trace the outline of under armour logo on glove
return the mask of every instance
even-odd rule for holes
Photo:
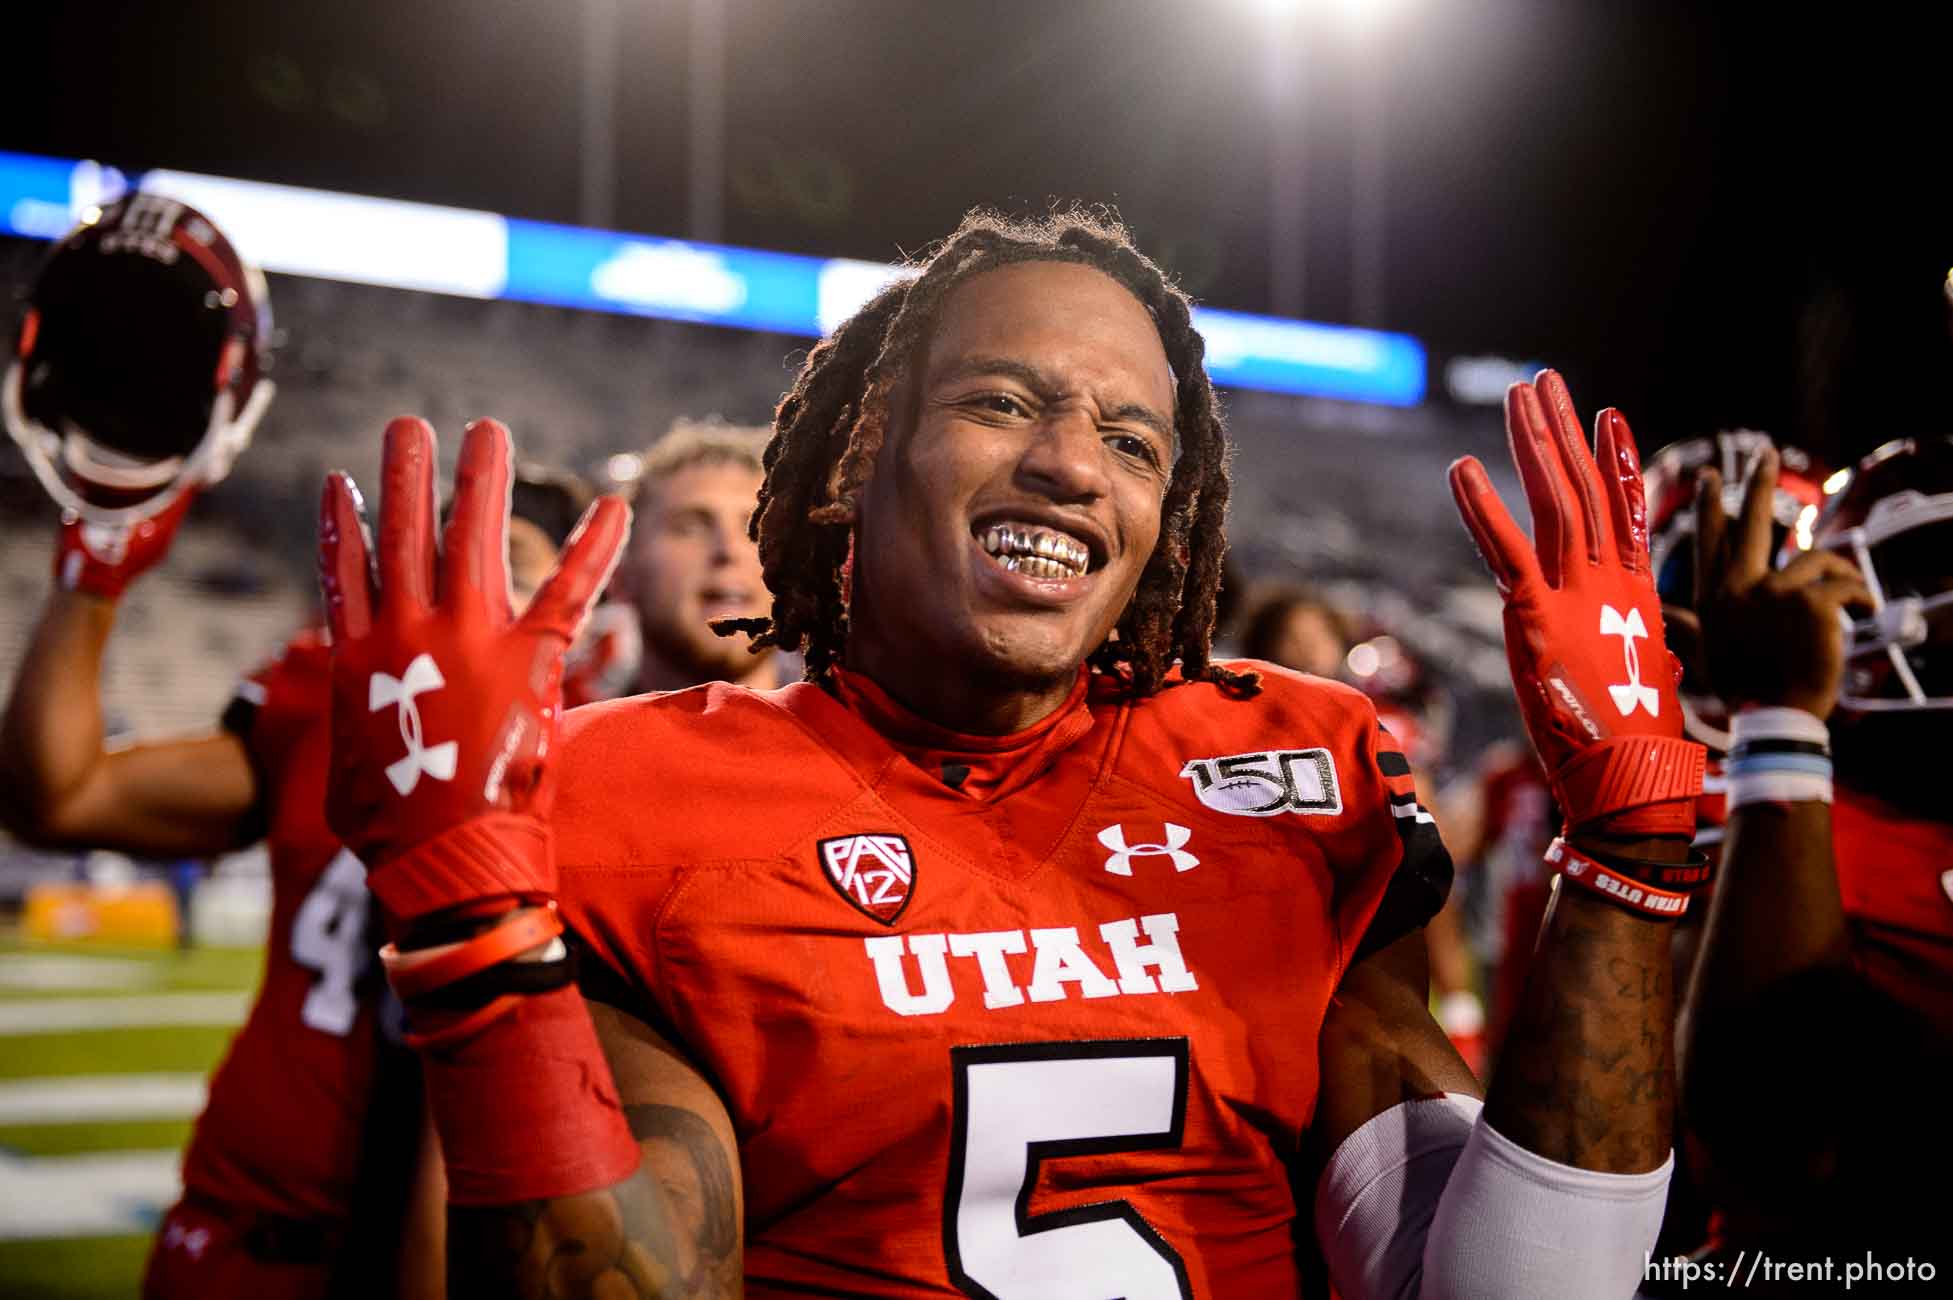
[[[1184,872],[1199,865],[1200,859],[1185,849],[1191,838],[1190,828],[1171,823],[1164,823],[1164,842],[1128,845],[1123,825],[1114,824],[1099,831],[1096,839],[1112,853],[1103,865],[1106,871],[1125,876],[1133,875],[1132,858],[1148,856],[1170,856],[1176,872]]]
[[[403,798],[412,791],[423,774],[444,782],[453,779],[457,760],[457,743],[451,740],[431,747],[424,746],[421,716],[414,697],[445,686],[445,681],[431,655],[423,652],[410,662],[404,674],[397,679],[382,672],[374,672],[369,683],[369,710],[377,711],[390,706],[397,706],[400,735],[408,750],[405,756],[384,768],[388,779]]]
[[[1619,712],[1624,716],[1631,715],[1637,707],[1644,707],[1651,716],[1659,717],[1660,692],[1654,688],[1642,684],[1639,653],[1634,641],[1648,636],[1639,608],[1631,608],[1625,618],[1612,605],[1602,605],[1600,631],[1605,636],[1619,636],[1623,639],[1625,664],[1628,680],[1625,684],[1609,684],[1608,690]]]

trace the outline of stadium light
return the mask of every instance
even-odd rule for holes
[[[1359,38],[1366,37],[1380,29],[1392,19],[1396,12],[1404,7],[1404,0],[1335,0],[1334,6],[1346,31]]]

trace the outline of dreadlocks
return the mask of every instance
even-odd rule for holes
[[[1175,420],[1180,449],[1163,503],[1161,536],[1116,632],[1092,657],[1093,666],[1122,677],[1135,696],[1156,693],[1176,659],[1186,680],[1208,680],[1241,697],[1256,693],[1256,676],[1223,669],[1209,660],[1225,548],[1224,515],[1229,493],[1228,448],[1218,404],[1204,368],[1204,341],[1191,325],[1189,300],[1133,243],[1122,223],[1100,210],[1073,210],[1027,221],[978,209],[938,248],[911,263],[914,274],[888,286],[814,348],[776,411],[774,434],[763,456],[764,479],[750,527],[774,601],[770,618],[720,621],[716,631],[754,633],[754,646],[805,652],[807,679],[816,679],[841,657],[848,627],[842,580],[860,496],[887,433],[892,396],[920,352],[944,300],[956,287],[980,273],[1019,263],[1049,261],[1087,265],[1120,282],[1147,308],[1158,330],[1176,381]]]

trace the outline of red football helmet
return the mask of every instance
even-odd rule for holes
[[[181,201],[138,191],[108,206],[58,243],[39,272],[15,338],[15,354],[0,392],[5,424],[44,486],[63,508],[104,527],[126,526],[161,512],[181,489],[219,482],[248,442],[275,390],[263,373],[269,361],[271,318],[265,279],[242,259],[210,220]]]
[[[1792,549],[1829,549],[1851,558],[1862,572],[1875,603],[1872,617],[1851,621],[1840,709],[1859,713],[1953,709],[1953,437],[1941,436],[1890,441],[1835,478],[1823,508],[1808,536],[1792,536]]]
[[[1722,505],[1729,516],[1739,514],[1748,484],[1748,469],[1758,451],[1774,442],[1768,434],[1752,430],[1732,430],[1670,444],[1648,459],[1644,466],[1644,493],[1647,504],[1650,559],[1663,607],[1693,610],[1695,602],[1695,497],[1697,476],[1705,467],[1717,468],[1723,479]],[[1800,449],[1779,446],[1780,472],[1773,500],[1773,553],[1789,543],[1801,528],[1807,537],[1823,502],[1822,473]],[[1716,754],[1729,746],[1727,709],[1701,679],[1700,657],[1678,638],[1671,616],[1670,639],[1685,667],[1680,697],[1686,733]]]

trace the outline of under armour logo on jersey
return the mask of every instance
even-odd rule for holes
[[[827,877],[843,897],[863,913],[891,926],[904,910],[914,887],[915,859],[905,838],[894,833],[848,835],[819,841],[817,849]]]
[[[1184,872],[1199,865],[1200,859],[1185,849],[1191,838],[1191,829],[1172,823],[1164,823],[1164,841],[1128,845],[1124,826],[1116,824],[1098,831],[1097,840],[1112,853],[1103,865],[1106,871],[1125,876],[1133,875],[1132,860],[1137,857],[1162,856],[1171,858],[1176,872]]]
[[[1637,707],[1645,707],[1651,716],[1659,716],[1660,697],[1657,688],[1642,685],[1637,640],[1646,638],[1648,634],[1639,609],[1634,607],[1624,618],[1612,605],[1602,605],[1600,629],[1603,636],[1619,636],[1623,639],[1625,664],[1628,679],[1626,683],[1608,685],[1608,691],[1620,713],[1630,717]]]
[[[424,746],[421,717],[416,702],[417,695],[444,687],[445,681],[430,654],[423,653],[416,657],[399,679],[377,671],[371,676],[369,688],[369,711],[376,711],[390,706],[397,707],[400,734],[408,753],[385,768],[386,775],[402,797],[414,790],[423,774],[440,781],[452,780],[456,768],[457,744],[453,740],[430,747]]]

